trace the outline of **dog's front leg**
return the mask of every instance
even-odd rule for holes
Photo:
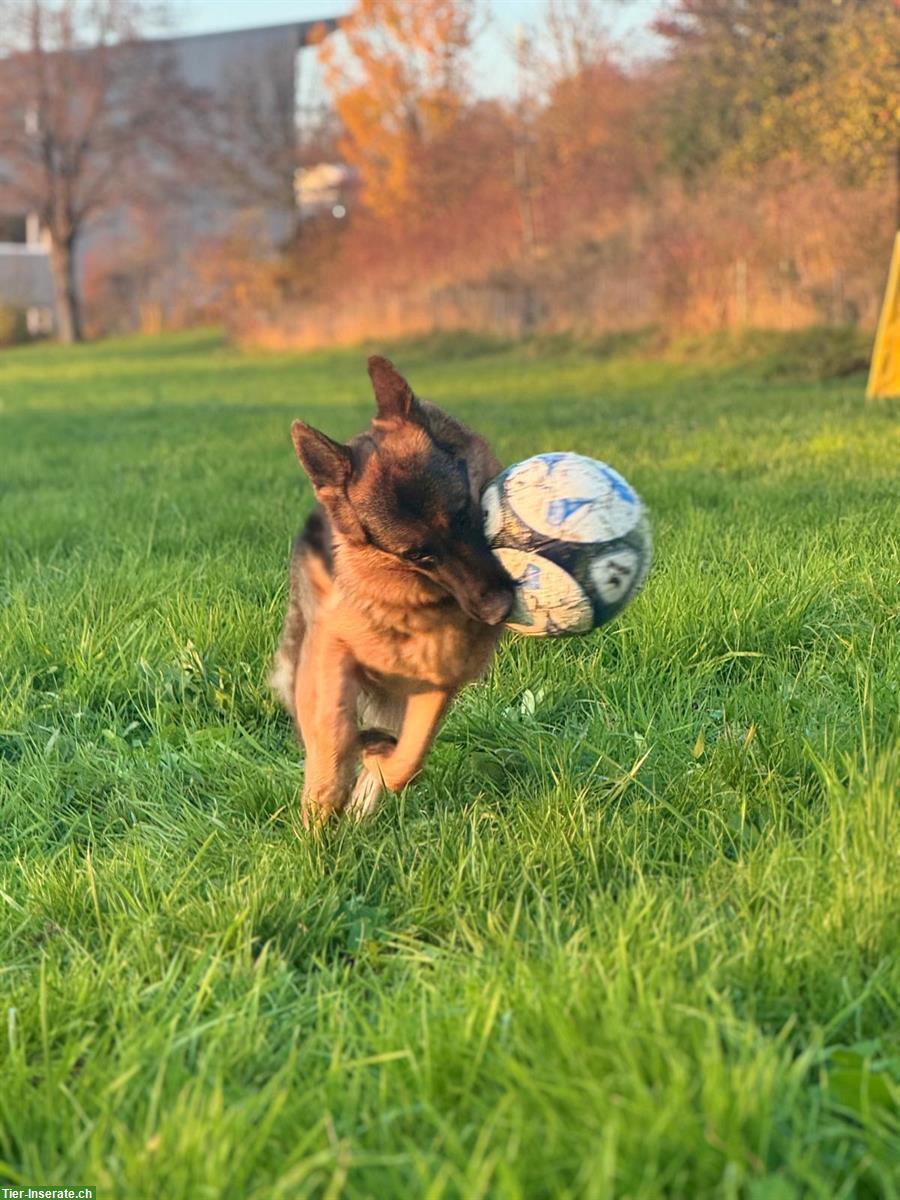
[[[402,789],[421,768],[438,728],[452,701],[454,692],[441,690],[417,693],[409,697],[399,738],[396,746],[388,752],[379,754],[363,752],[364,768],[388,788],[395,791]]]
[[[304,644],[295,681],[295,709],[301,734],[306,750],[302,810],[304,825],[341,812],[347,801],[353,782],[358,755],[357,710],[359,687],[354,661],[345,646],[320,626],[313,627]]]

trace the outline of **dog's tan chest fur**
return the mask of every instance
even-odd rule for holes
[[[373,622],[372,615],[340,603],[331,611],[342,640],[353,648],[353,656],[368,676],[395,691],[407,694],[432,688],[450,688],[454,690],[479,677],[487,668],[500,631],[466,618],[456,609],[380,610],[380,620]]]

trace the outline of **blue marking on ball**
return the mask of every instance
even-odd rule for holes
[[[547,509],[547,519],[553,526],[560,526],[575,512],[584,506],[588,506],[593,503],[593,499],[577,499],[559,498],[550,502]]]
[[[555,467],[563,460],[571,456],[563,452],[547,452],[536,456],[546,465],[548,474],[552,474]]]
[[[639,501],[635,493],[623,479],[614,471],[605,465],[600,468],[601,473],[606,479],[616,494],[622,499],[629,503],[634,504]]]

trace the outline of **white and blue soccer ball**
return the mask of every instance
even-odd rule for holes
[[[646,578],[652,558],[652,542],[645,508],[639,496],[620,474],[605,463],[573,452],[543,453],[509,467],[488,484],[481,497],[486,534],[491,547],[516,583],[516,602],[506,624],[521,634],[549,636],[586,633],[612,619],[634,598]]]

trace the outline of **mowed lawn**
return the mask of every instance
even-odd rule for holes
[[[861,374],[811,383],[787,360],[712,350],[654,360],[608,346],[492,345],[463,337],[387,347],[419,390],[489,435],[506,463],[546,449],[572,449],[612,461],[637,486],[652,509],[658,558],[642,597],[612,626],[584,639],[503,641],[489,678],[459,699],[422,776],[366,826],[340,822],[314,837],[299,828],[300,753],[264,682],[283,613],[289,541],[310,499],[288,437],[294,415],[346,437],[367,422],[371,406],[363,349],[281,357],[241,354],[210,334],[3,353],[0,371],[0,1176],[17,1184],[96,1184],[100,1198],[675,1198],[897,1197],[900,1193],[900,516],[900,403],[865,403]]]

